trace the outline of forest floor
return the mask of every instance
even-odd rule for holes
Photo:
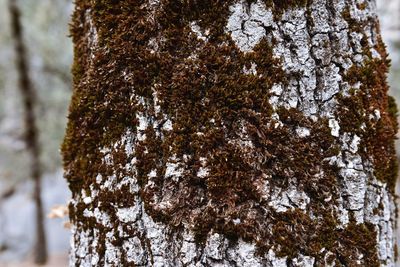
[[[67,267],[68,265],[68,255],[62,254],[59,254],[55,255],[50,255],[48,263],[45,265],[40,265],[43,267]],[[0,261],[0,267],[33,267],[38,266],[34,264],[32,259],[28,259],[22,262],[8,263],[1,263]]]

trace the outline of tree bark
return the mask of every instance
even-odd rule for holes
[[[273,0],[205,1],[188,0],[88,1],[77,0],[71,30],[75,47],[74,88],[66,136],[62,148],[66,175],[73,195],[69,208],[73,234],[70,261],[70,266],[394,266],[396,250],[393,233],[395,221],[394,188],[397,173],[394,140],[397,129],[396,106],[387,93],[386,75],[389,62],[380,35],[374,1],[348,0],[277,1]]]
[[[25,132],[24,137],[29,155],[30,163],[30,175],[34,182],[34,188],[33,197],[36,207],[36,216],[35,220],[36,228],[36,238],[34,250],[34,259],[35,263],[42,264],[46,263],[47,259],[47,247],[44,226],[43,206],[41,196],[41,173],[40,152],[35,113],[34,109],[36,101],[35,92],[30,79],[28,63],[25,45],[23,39],[23,35],[19,9],[15,0],[9,0],[9,6],[12,32],[15,44],[16,60],[17,69],[19,77],[19,88],[21,92],[23,106],[24,108],[24,122]]]

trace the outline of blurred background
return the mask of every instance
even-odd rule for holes
[[[71,81],[70,68],[73,58],[71,39],[68,38],[68,24],[73,8],[73,0],[18,0],[17,3],[21,13],[20,18],[23,30],[22,37],[27,50],[27,62],[33,87],[37,97],[35,105],[36,119],[41,152],[40,157],[42,168],[42,195],[45,218],[44,228],[46,233],[49,256],[49,266],[67,266],[67,256],[69,244],[69,231],[66,224],[67,218],[63,216],[63,208],[69,199],[69,190],[62,176],[61,160],[59,148],[64,132],[69,101],[71,94]],[[35,204],[33,200],[34,183],[30,178],[30,152],[24,141],[25,126],[24,121],[24,107],[18,82],[19,76],[16,64],[15,41],[12,33],[11,20],[8,4],[9,0],[0,0],[0,267],[33,266],[33,255],[36,230],[35,225]],[[388,48],[392,63],[389,79],[392,94],[400,104],[400,0],[377,0],[383,37]]]
[[[51,219],[47,217],[53,207],[66,204],[69,197],[69,190],[62,177],[61,160],[59,149],[64,133],[67,112],[71,91],[71,79],[70,68],[73,56],[71,40],[68,36],[68,25],[73,8],[72,0],[21,0],[16,2],[20,10],[20,19],[23,31],[22,35],[27,51],[27,59],[29,67],[29,72],[36,95],[35,113],[41,152],[42,176],[42,194],[48,250],[52,266],[67,266],[67,255],[69,244],[69,230],[63,226],[67,218],[57,218]],[[18,82],[19,76],[16,64],[15,42],[12,32],[8,0],[0,0],[0,266],[33,266],[33,249],[35,238],[35,204],[32,197],[34,189],[29,166],[30,156],[24,140],[25,127],[24,122],[24,108]],[[26,265],[16,265],[22,261]]]

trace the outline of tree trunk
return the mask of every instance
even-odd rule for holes
[[[17,69],[19,77],[19,88],[21,92],[22,101],[24,109],[24,120],[25,134],[24,138],[29,156],[29,165],[31,178],[33,179],[34,185],[33,199],[36,207],[36,216],[35,220],[36,228],[36,237],[34,249],[34,261],[38,264],[44,264],[47,260],[47,247],[44,226],[43,206],[41,196],[41,175],[40,152],[35,113],[34,109],[36,102],[35,92],[30,79],[28,63],[25,45],[23,39],[23,35],[19,9],[15,0],[9,0],[9,4],[12,32],[15,44],[16,60]]]
[[[395,210],[393,193],[397,171],[394,142],[397,129],[395,104],[387,95],[386,73],[389,63],[380,35],[374,1],[352,0],[306,0],[300,1],[256,0],[198,1],[194,0],[90,1],[77,0],[71,31],[75,46],[74,87],[67,132],[62,148],[66,176],[73,194],[69,207],[73,233],[70,260],[72,266],[393,266],[395,259],[394,235]]]

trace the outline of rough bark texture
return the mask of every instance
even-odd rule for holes
[[[26,148],[29,154],[30,162],[30,175],[34,182],[34,188],[33,197],[35,205],[36,205],[35,232],[36,237],[34,249],[34,259],[35,263],[42,264],[46,263],[47,259],[47,255],[46,238],[44,228],[44,223],[43,206],[41,196],[41,175],[40,152],[35,113],[34,109],[36,101],[35,93],[29,74],[29,66],[25,45],[23,39],[23,35],[19,9],[16,0],[9,0],[9,6],[11,22],[12,32],[15,44],[16,62],[19,78],[19,89],[21,93],[23,108],[24,106],[24,120],[25,134],[24,139],[26,143]]]
[[[374,1],[338,0],[289,1],[261,0],[218,1],[204,0],[78,1],[72,23],[72,35],[75,46],[74,89],[66,137],[62,148],[67,178],[74,196],[70,204],[70,216],[73,226],[70,266],[393,266],[395,259],[393,230],[395,217],[393,193],[397,170],[393,141],[397,129],[395,104],[387,95],[386,73],[389,63],[380,36]]]

